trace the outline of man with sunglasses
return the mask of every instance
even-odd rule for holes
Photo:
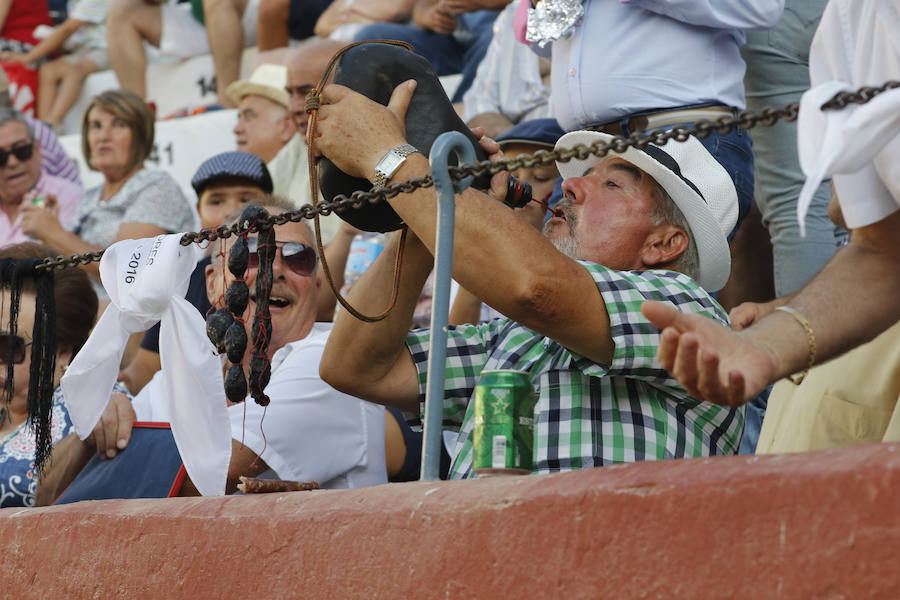
[[[336,391],[318,376],[318,364],[331,329],[331,323],[315,323],[318,283],[316,275],[317,259],[309,227],[304,223],[289,223],[275,227],[277,251],[273,266],[270,311],[272,328],[267,357],[271,362],[271,378],[265,389],[272,402],[264,409],[250,398],[228,407],[233,441],[225,493],[234,493],[240,476],[271,476],[291,480],[318,480],[323,488],[355,488],[387,482],[385,451],[385,408]],[[93,435],[124,435],[127,443],[133,421],[170,421],[162,379],[156,376],[142,389],[125,412],[118,415],[117,431],[101,432],[96,427]],[[54,453],[53,475],[42,480],[38,503],[51,502],[79,472],[90,456],[83,444],[66,454]],[[228,253],[234,238],[215,245],[211,264],[205,268],[207,297],[214,308],[225,308],[224,292],[235,277],[227,268]],[[245,279],[251,294],[248,308],[243,317],[249,339],[256,304],[254,294],[258,265],[255,236],[248,239],[250,254]],[[269,195],[258,200],[272,214],[284,213],[286,200]],[[196,489],[188,479],[182,489],[182,495],[197,495]],[[243,364],[248,367],[252,345],[248,343]],[[236,222],[239,212],[226,219],[225,225]]]
[[[385,408],[334,390],[318,376],[318,363],[331,330],[331,323],[315,323],[319,285],[316,275],[317,259],[309,227],[302,222],[275,226],[277,251],[273,267],[273,282],[270,300],[272,331],[268,350],[272,368],[271,379],[265,389],[272,401],[265,410],[249,398],[244,403],[229,407],[233,439],[231,460],[226,491],[234,492],[240,476],[256,476],[271,470],[278,478],[293,480],[317,480],[325,488],[361,487],[386,482],[384,433],[385,427]],[[226,267],[226,256],[231,244],[229,239],[222,252],[214,252],[212,264],[206,268],[207,295],[215,308],[224,307],[224,292],[234,277]],[[253,313],[256,307],[254,291],[258,264],[255,237],[249,237],[248,244],[250,252],[245,279],[251,294],[245,324],[249,339]],[[271,206],[266,209],[275,214],[285,211],[282,206]],[[225,222],[235,222],[237,214]],[[136,399],[139,416],[141,401]]]
[[[64,224],[68,223],[83,195],[83,188],[69,181],[43,172],[40,144],[35,138],[34,130],[23,115],[10,108],[0,108],[0,247],[25,241],[35,241],[27,234],[38,211],[52,210]]]

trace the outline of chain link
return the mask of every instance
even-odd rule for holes
[[[833,110],[842,109],[851,104],[864,104],[876,96],[888,90],[900,87],[900,82],[896,81],[889,81],[878,87],[863,87],[854,92],[840,92],[821,106],[821,110]]]
[[[692,135],[702,139],[714,132],[725,134],[736,128],[750,129],[758,125],[771,126],[780,120],[793,121],[797,119],[799,106],[796,102],[781,108],[767,107],[760,111],[744,111],[735,116],[696,121],[691,127],[678,126],[668,130],[656,130],[633,134],[627,138],[616,136],[608,142],[599,141],[589,145],[579,144],[571,148],[565,148],[552,151],[540,150],[530,155],[520,155],[514,158],[452,166],[448,169],[451,179],[458,181],[470,176],[492,175],[502,171],[511,171],[559,162],[565,163],[573,159],[583,160],[592,155],[603,157],[611,151],[622,152],[629,148],[643,149],[649,144],[661,146],[672,140],[682,142]],[[420,177],[393,183],[364,192],[356,191],[349,196],[341,195],[314,205],[306,204],[293,211],[261,217],[248,226],[239,222],[229,226],[225,225],[184,234],[180,242],[184,246],[205,241],[212,241],[270,228],[276,225],[313,219],[315,214],[326,216],[341,208],[358,208],[367,202],[373,203],[434,186],[430,173]],[[822,106],[823,111],[841,109],[851,104],[863,104],[887,90],[900,87],[900,82],[890,81],[879,87],[863,87],[854,92],[840,92]],[[35,269],[62,269],[84,265],[101,260],[103,251],[45,258]]]
[[[59,255],[55,257],[47,257],[35,266],[35,270],[58,270],[90,264],[92,262],[99,262],[104,251],[92,251],[81,254],[72,254],[71,256]]]

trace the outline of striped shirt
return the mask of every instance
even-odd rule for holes
[[[42,171],[46,174],[71,181],[76,184],[81,185],[78,168],[75,162],[66,154],[53,130],[46,124],[29,116],[24,116],[34,132],[35,138],[39,143],[42,155]]]
[[[478,65],[477,72],[470,88],[463,96],[463,120],[468,121],[481,113],[500,113],[513,122],[552,117],[549,104],[550,88],[544,83],[540,70],[539,57],[527,46],[518,42],[514,37],[513,24],[517,3],[511,2],[498,16],[493,26],[493,36],[484,57]]]
[[[693,400],[656,360],[660,332],[640,314],[640,305],[648,299],[671,303],[682,312],[703,314],[727,325],[727,317],[721,307],[689,277],[672,271],[620,272],[580,260],[592,276],[607,306],[615,349],[611,365],[600,365],[572,352],[560,344],[509,319],[497,319],[485,324],[449,327],[444,403],[444,428],[459,430],[450,472],[451,479],[471,477],[474,406],[470,401],[482,370],[513,369],[529,372],[535,391],[534,428],[534,472],[547,473],[625,462],[736,453],[743,426],[743,411]],[[419,372],[420,400],[424,401],[430,333],[427,329],[411,331],[406,341]]]

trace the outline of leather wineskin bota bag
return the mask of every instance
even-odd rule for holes
[[[469,129],[456,113],[437,76],[426,59],[402,47],[381,43],[367,43],[351,48],[341,57],[334,71],[333,82],[348,87],[386,106],[395,87],[406,80],[416,79],[417,85],[405,118],[407,141],[427,157],[435,139],[446,131],[458,131],[469,137],[473,144],[479,161],[487,159],[487,155]],[[347,207],[336,210],[337,215],[355,227],[364,231],[383,232],[393,231],[401,227],[403,221],[385,200],[374,203],[366,202],[360,208]],[[369,191],[373,186],[368,180],[349,176],[324,157],[318,163],[319,186],[323,197],[329,201],[339,194],[349,196],[355,191]],[[477,177],[472,186],[483,190],[489,188],[490,175]],[[456,165],[455,156],[450,156],[450,165]]]

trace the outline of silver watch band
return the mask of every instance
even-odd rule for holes
[[[387,184],[391,177],[404,162],[409,155],[418,151],[415,147],[409,144],[401,144],[387,152],[378,163],[375,168],[374,186],[378,187],[382,187]]]

